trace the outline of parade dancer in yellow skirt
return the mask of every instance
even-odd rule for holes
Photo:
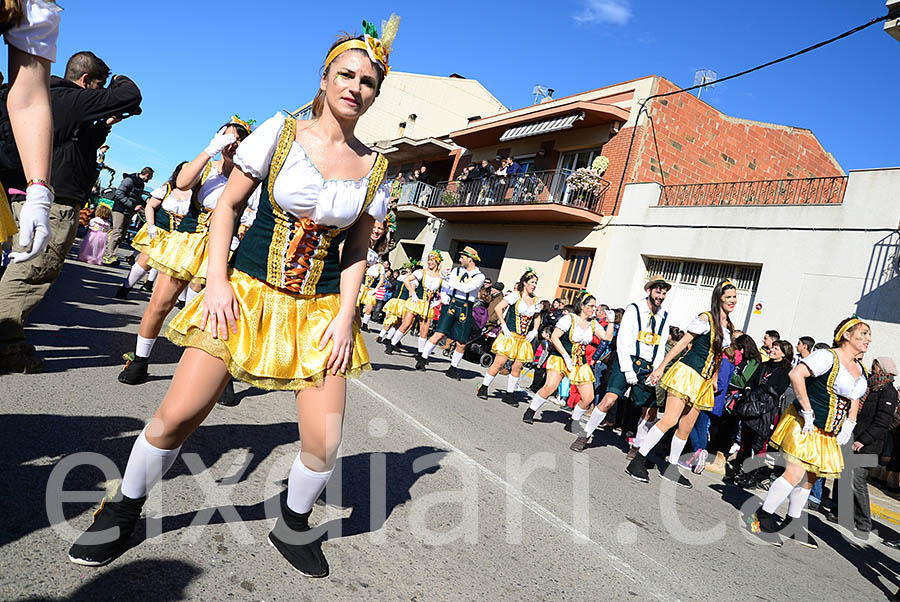
[[[507,295],[496,306],[494,310],[502,329],[502,333],[495,340],[492,346],[492,351],[495,355],[494,361],[487,371],[476,395],[482,399],[488,399],[488,388],[508,359],[513,361],[508,378],[507,389],[502,398],[503,402],[516,406],[515,394],[523,364],[534,359],[532,343],[540,329],[540,316],[534,317],[540,309],[534,294],[538,281],[538,275],[529,267],[520,278],[516,286],[516,290]]]
[[[637,453],[624,471],[637,481],[649,482],[646,458],[668,430],[677,425],[677,430],[672,439],[667,465],[662,470],[663,477],[687,488],[692,488],[692,483],[678,472],[678,461],[691,431],[701,411],[713,409],[715,384],[724,349],[731,345],[734,328],[729,316],[737,304],[737,289],[731,281],[722,281],[712,291],[710,311],[701,314],[691,322],[682,338],[666,355],[661,364],[654,369],[648,378],[651,385],[659,384],[667,393],[664,415],[647,433]],[[690,345],[690,350],[666,372],[666,367]]]
[[[148,265],[160,271],[150,300],[142,317],[134,353],[118,376],[119,383],[133,385],[141,384],[147,381],[150,355],[166,318],[174,307],[181,294],[194,278],[205,275],[209,220],[234,166],[233,157],[241,141],[249,135],[249,124],[234,119],[220,128],[205,150],[192,161],[182,167],[176,179],[176,187],[183,191],[191,191],[190,207],[174,231],[148,249]],[[212,161],[220,152],[222,156],[221,161]]]
[[[390,356],[399,344],[401,340],[413,326],[415,321],[419,320],[419,333],[417,351],[417,357],[421,354],[427,339],[429,328],[435,314],[435,307],[440,301],[440,293],[443,283],[443,279],[440,270],[443,257],[440,251],[432,250],[427,257],[425,269],[421,270],[422,274],[421,278],[415,278],[410,284],[415,284],[413,292],[406,303],[406,308],[401,325],[385,344],[385,353]]]
[[[423,279],[423,271],[418,260],[412,259],[402,267],[409,270],[407,274],[402,277],[399,293],[388,301],[384,306],[385,317],[383,321],[382,328],[377,338],[378,343],[390,341],[397,332],[397,324],[402,322],[403,317],[407,312],[407,305],[410,299],[415,296],[416,285]]]
[[[363,306],[362,321],[362,330],[368,332],[368,325],[376,302],[375,293],[383,284],[385,276],[385,269],[380,257],[387,251],[389,239],[383,222],[377,221],[374,225],[370,239],[366,262],[367,266],[359,296],[359,305]]]
[[[558,320],[551,336],[551,353],[546,368],[547,373],[545,385],[533,395],[531,404],[524,414],[522,421],[532,425],[535,414],[546,402],[548,397],[555,392],[564,375],[567,376],[572,386],[576,387],[583,399],[593,400],[594,372],[587,363],[586,348],[596,334],[601,340],[608,341],[612,340],[614,332],[614,324],[608,324],[605,328],[594,318],[597,307],[596,299],[586,291],[582,291],[573,302],[574,312],[564,315]]]
[[[323,490],[334,467],[341,438],[346,396],[346,377],[358,375],[371,367],[362,337],[354,322],[370,234],[375,220],[384,220],[390,191],[384,182],[387,160],[361,143],[353,134],[357,120],[373,103],[386,73],[390,39],[342,38],[328,52],[311,120],[301,122],[278,115],[265,122],[243,144],[234,157],[236,165],[212,219],[207,286],[171,323],[166,335],[186,348],[162,404],[134,445],[118,494],[95,514],[93,524],[69,551],[70,561],[100,566],[122,552],[139,516],[148,491],[173,463],[183,442],[205,419],[231,375],[263,388],[295,390],[301,444],[288,478],[287,495],[267,540],[302,575],[321,578],[329,573],[328,563],[307,522],[313,505]],[[249,197],[261,181],[263,189],[257,216],[228,265],[229,248],[236,221]],[[384,29],[396,29],[394,16]],[[97,543],[103,531],[107,541]]]
[[[784,473],[772,483],[762,506],[750,520],[749,528],[768,544],[781,545],[779,531],[806,547],[817,548],[817,543],[802,525],[801,517],[812,487],[819,478],[840,478],[844,465],[841,447],[852,440],[861,398],[866,393],[868,376],[861,360],[871,341],[871,328],[855,316],[842,321],[834,331],[833,348],[814,351],[791,370],[790,379],[796,398],[780,419],[770,441],[771,448],[782,452],[787,462]],[[785,500],[789,502],[786,520],[779,526],[774,513]]]
[[[150,267],[148,253],[178,227],[184,215],[188,213],[191,200],[191,192],[177,189],[175,185],[179,172],[189,162],[185,161],[177,166],[168,180],[164,185],[152,191],[144,209],[146,222],[132,240],[131,245],[140,253],[116,294],[117,299],[126,299],[128,293],[144,275],[148,275],[148,282],[153,282],[159,270]]]

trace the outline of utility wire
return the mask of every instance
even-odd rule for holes
[[[649,96],[642,102],[637,114],[621,178],[612,214],[616,212],[621,196],[628,165],[637,129],[637,122],[648,101],[655,99],[692,91],[696,89],[720,83],[746,75],[812,51],[854,34],[891,17],[891,13],[875,18],[866,23],[849,30],[836,36],[793,53],[754,67],[722,78],[681,89]],[[660,173],[662,173],[662,167],[660,163]]]

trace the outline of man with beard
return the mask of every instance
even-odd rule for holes
[[[580,452],[587,448],[588,440],[619,398],[623,398],[630,386],[632,400],[642,413],[635,438],[635,446],[639,447],[643,438],[655,422],[657,413],[655,387],[645,382],[650,373],[661,364],[665,354],[665,344],[669,336],[669,326],[667,322],[667,313],[661,307],[671,286],[662,276],[652,276],[645,285],[646,298],[631,304],[626,308],[617,334],[616,351],[610,363],[610,375],[606,393],[592,414],[584,433],[579,435],[569,448],[573,451]],[[588,408],[579,405],[573,409],[572,417],[565,429],[575,433],[579,421]]]

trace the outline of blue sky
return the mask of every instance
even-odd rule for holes
[[[108,161],[120,174],[151,164],[157,172],[154,182],[161,182],[179,160],[193,158],[203,149],[216,128],[233,113],[262,122],[279,109],[295,109],[311,98],[318,84],[318,70],[335,35],[342,30],[359,31],[362,18],[378,22],[394,11],[403,18],[391,61],[395,69],[438,75],[456,73],[478,80],[511,109],[531,104],[534,83],[553,87],[558,97],[655,73],[685,87],[692,85],[695,69],[712,69],[722,76],[762,63],[836,35],[886,12],[883,0],[759,2],[631,0],[579,0],[445,3],[400,1],[384,3],[343,0],[340,4],[276,1],[257,2],[261,12],[251,12],[252,3],[231,1],[134,3],[94,0],[90,3],[65,1],[55,74],[62,75],[66,59],[77,50],[94,50],[115,72],[129,75],[143,89],[143,114],[116,126],[110,136]],[[726,113],[738,117],[810,128],[846,170],[900,165],[900,120],[895,116],[900,89],[895,67],[900,63],[900,45],[878,25],[802,57],[703,92],[703,98]]]

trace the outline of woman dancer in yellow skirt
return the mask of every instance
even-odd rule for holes
[[[233,157],[242,140],[249,135],[249,124],[233,119],[221,127],[204,151],[181,169],[176,179],[176,187],[183,191],[192,191],[189,209],[173,232],[148,249],[148,265],[160,271],[152,295],[142,317],[134,353],[118,376],[119,383],[138,385],[147,381],[150,355],[166,318],[189,283],[197,277],[205,277],[206,269],[209,220],[234,166]],[[218,162],[212,159],[221,153],[222,157]]]
[[[733,283],[727,280],[719,283],[712,291],[710,311],[701,314],[691,322],[682,338],[666,355],[661,365],[648,376],[651,385],[659,384],[667,393],[664,416],[648,431],[636,455],[624,471],[634,479],[645,483],[649,481],[648,471],[645,465],[646,458],[668,430],[677,425],[677,429],[673,436],[668,457],[668,465],[662,471],[663,477],[687,488],[692,488],[692,483],[678,472],[678,461],[701,410],[712,410],[717,375],[724,349],[731,345],[734,328],[729,316],[737,304],[737,290]],[[690,345],[690,350],[666,372],[666,367]]]
[[[407,311],[407,303],[414,296],[417,285],[423,278],[423,271],[418,260],[411,259],[402,268],[409,270],[402,278],[399,292],[384,305],[384,311],[385,315],[381,330],[376,340],[378,343],[390,341],[397,332],[397,324],[401,322]]]
[[[177,189],[175,185],[179,172],[189,162],[185,161],[178,164],[170,177],[164,185],[152,191],[144,209],[146,222],[132,240],[131,245],[140,253],[125,280],[116,293],[116,298],[125,300],[129,292],[148,271],[148,282],[153,282],[156,277],[157,269],[149,267],[148,254],[151,249],[160,244],[162,240],[176,229],[184,215],[188,213],[191,200],[191,192]]]
[[[592,368],[587,364],[586,347],[595,335],[606,342],[612,340],[615,325],[609,324],[604,328],[595,318],[597,303],[595,298],[583,290],[574,301],[574,312],[564,315],[558,320],[551,336],[551,353],[546,366],[546,381],[543,387],[533,395],[531,405],[526,409],[522,421],[532,425],[535,414],[546,402],[548,397],[555,392],[564,375],[568,376],[571,386],[577,387],[580,395],[590,403],[593,398],[593,388],[594,376]]]
[[[409,332],[417,318],[419,322],[419,331],[417,355],[421,354],[422,350],[427,339],[428,331],[435,314],[435,307],[440,301],[439,294],[443,284],[443,278],[440,271],[443,257],[439,250],[432,250],[427,257],[426,265],[421,278],[416,278],[414,271],[411,283],[415,289],[411,297],[406,304],[402,322],[390,339],[385,342],[385,354],[391,355],[402,339]]]
[[[503,402],[516,406],[515,394],[523,363],[532,361],[534,357],[532,342],[540,329],[540,316],[535,317],[540,308],[534,294],[538,281],[538,275],[529,267],[520,278],[514,291],[505,296],[495,307],[495,313],[501,326],[502,332],[494,341],[492,351],[495,355],[494,361],[487,371],[477,392],[477,397],[487,400],[489,387],[505,363],[509,360],[514,361],[508,376],[507,389],[502,398]]]
[[[314,99],[312,120],[300,122],[280,114],[266,121],[242,145],[235,156],[236,166],[212,219],[207,286],[170,324],[168,337],[186,348],[163,402],[134,445],[116,500],[104,503],[87,532],[73,546],[68,556],[73,562],[89,565],[105,564],[122,551],[134,529],[148,490],[157,483],[174,461],[183,442],[208,415],[231,375],[263,388],[295,390],[301,445],[288,477],[287,494],[268,540],[297,571],[308,577],[325,577],[330,567],[307,524],[313,504],[326,485],[336,461],[346,400],[346,378],[371,368],[363,340],[354,322],[370,234],[375,221],[384,220],[390,191],[384,182],[387,160],[361,143],[353,134],[357,121],[373,103],[388,69],[387,56],[393,36],[386,30],[381,40],[369,36],[339,39],[326,56],[319,92]],[[231,269],[228,263],[229,248],[236,221],[250,195],[262,181],[263,190],[257,216],[234,255]],[[117,534],[115,540],[97,543],[97,533],[106,529]],[[393,16],[384,29],[395,31],[397,18]]]
[[[362,330],[368,332],[368,325],[377,300],[375,296],[377,289],[383,285],[385,277],[385,270],[381,257],[387,250],[389,239],[383,222],[377,221],[374,225],[370,239],[366,262],[367,266],[359,296],[359,305],[363,305],[362,322]]]
[[[841,321],[835,329],[832,348],[815,350],[790,371],[790,379],[797,398],[780,419],[770,441],[771,448],[782,451],[787,463],[784,473],[772,483],[762,506],[750,520],[750,530],[771,545],[781,545],[780,531],[792,539],[810,548],[817,548],[817,543],[802,525],[801,516],[813,486],[818,478],[839,478],[844,467],[841,447],[851,441],[862,396],[866,393],[868,376],[861,360],[871,341],[871,328],[855,316]],[[774,513],[785,500],[789,502],[786,520],[779,526]]]

